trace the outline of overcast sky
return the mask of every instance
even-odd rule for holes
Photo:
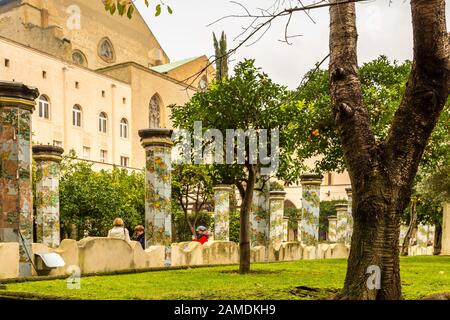
[[[159,17],[154,17],[154,10],[147,9],[143,4],[143,0],[137,0],[137,6],[170,59],[174,61],[205,54],[209,56],[213,56],[212,31],[218,34],[223,30],[227,33],[229,49],[235,47],[239,42],[233,40],[249,22],[247,18],[227,19],[210,27],[206,26],[217,19],[230,14],[243,14],[243,9],[227,0],[164,0],[174,10],[173,16],[165,12]],[[279,20],[263,38],[250,47],[242,47],[233,57],[234,63],[245,58],[253,58],[274,81],[294,88],[298,85],[306,71],[314,67],[315,63],[322,60],[329,52],[328,47],[329,25],[328,8],[312,10],[310,15],[314,22],[301,11],[295,14],[290,25],[290,35],[303,35],[294,39],[292,46],[278,41],[283,38],[286,20]],[[377,0],[357,4],[357,12],[359,39],[359,63],[372,60],[382,54],[387,55],[390,59],[403,60],[412,58],[412,27],[409,1],[397,0]],[[248,9],[267,8],[273,4],[274,0],[243,0]],[[447,3],[447,26],[450,20],[450,5]],[[317,1],[303,0],[303,4],[310,4]]]

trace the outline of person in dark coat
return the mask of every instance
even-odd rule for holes
[[[135,227],[135,230],[133,235],[131,240],[139,242],[144,250],[145,250],[145,230],[143,226],[141,225],[139,225]]]

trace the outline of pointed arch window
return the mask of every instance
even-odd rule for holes
[[[152,128],[160,128],[161,118],[161,100],[157,94],[155,94],[151,99],[149,105],[149,127]]]
[[[98,49],[98,55],[105,61],[109,63],[114,62],[115,60],[115,52],[113,46],[111,42],[108,38],[104,38],[100,41]]]

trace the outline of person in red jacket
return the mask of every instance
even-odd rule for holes
[[[196,230],[196,236],[193,236],[192,239],[195,242],[199,242],[199,243],[203,244],[208,241],[209,236],[206,227],[202,226],[199,226]]]

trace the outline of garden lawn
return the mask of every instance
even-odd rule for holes
[[[149,272],[123,275],[86,277],[81,279],[81,290],[68,290],[65,280],[42,281],[7,284],[6,289],[0,291],[0,295],[4,292],[32,293],[43,297],[47,296],[77,299],[227,299],[306,299],[331,298],[333,293],[343,285],[346,269],[346,260],[306,260],[291,262],[252,264],[252,274],[242,276],[236,273],[238,266],[230,266]],[[441,257],[409,257],[401,258],[401,275],[403,286],[403,294],[406,299],[419,299],[426,295],[443,292],[450,292],[450,257]],[[298,287],[318,288],[323,290],[316,291]]]

